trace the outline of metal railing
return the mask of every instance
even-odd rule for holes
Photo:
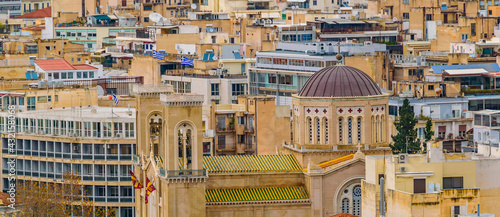
[[[104,90],[106,95],[111,95],[113,91],[113,93],[117,95],[129,95],[130,91],[129,88],[129,84],[144,84],[144,80],[143,76],[125,76],[121,77],[117,76],[117,77],[104,78],[88,80],[72,80],[64,81],[64,84],[66,87],[71,86],[77,86],[92,87],[101,86]]]
[[[205,169],[201,170],[170,170],[166,171],[166,178],[188,178],[203,177],[207,177],[207,173]],[[160,173],[161,175],[161,170]]]

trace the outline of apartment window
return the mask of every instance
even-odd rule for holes
[[[426,20],[428,21],[432,21],[433,19],[433,15],[431,14],[426,14]]]
[[[443,177],[443,189],[463,189],[463,177]]]
[[[434,85],[428,85],[428,90],[434,90]]]
[[[89,72],[85,71],[83,73],[83,78],[88,78],[88,73]]]
[[[471,36],[476,36],[476,24],[475,23],[471,23]]]
[[[222,129],[226,128],[225,119],[225,117],[217,117],[217,125],[218,129]]]
[[[101,125],[103,125],[103,137],[111,137],[111,134],[112,126],[111,122],[105,122]]]
[[[67,77],[69,79],[73,79],[73,72],[68,72]]]
[[[238,125],[244,125],[245,123],[245,117],[237,117],[237,121]]]
[[[232,84],[232,95],[235,96],[240,95],[244,95],[245,93],[245,88],[246,90],[245,86],[247,85],[243,84]]]
[[[127,138],[131,138],[135,136],[135,132],[134,123],[125,123],[125,137]]]
[[[243,144],[245,143],[245,135],[238,135],[238,143]]]
[[[402,0],[402,2],[404,5],[408,5],[409,4],[409,0]]]
[[[438,134],[439,138],[444,139],[446,135],[446,126],[439,126],[438,129]]]
[[[424,178],[414,178],[413,182],[414,184],[414,189],[413,193],[415,194],[422,193],[426,193],[426,179]]]
[[[317,0],[313,0],[313,5],[317,5]]]
[[[409,19],[409,13],[403,13],[403,19]]]
[[[121,136],[122,130],[123,132],[123,127],[122,123],[118,123],[116,122],[115,121],[113,130],[114,132],[114,137],[118,137]]]
[[[466,136],[466,130],[467,126],[465,125],[459,125],[459,136],[463,138],[467,137]]]
[[[219,135],[218,138],[218,148],[221,149],[225,149],[225,144],[226,146],[225,139],[225,135]]]
[[[77,72],[77,78],[80,78],[78,79],[82,78],[82,72]]]
[[[99,122],[93,122],[93,129],[92,127],[93,137],[99,138],[100,136],[101,138],[101,123]]]
[[[127,0],[122,0],[122,6],[127,6]]]
[[[149,17],[144,17],[144,22],[149,22]]]
[[[86,137],[91,137],[91,122],[84,122],[83,129],[83,136]]]
[[[215,83],[212,83],[211,86],[211,95],[214,96],[219,96],[219,84]]]

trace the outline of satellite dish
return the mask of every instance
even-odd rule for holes
[[[342,12],[339,8],[338,13],[340,14]]]
[[[161,17],[160,21],[157,23],[167,24],[169,20],[167,18],[163,17]]]
[[[102,9],[104,7],[101,5],[99,5],[99,8]]]
[[[155,13],[151,13],[149,16],[149,18],[151,21],[156,23],[160,21],[163,16],[161,14],[154,12]]]
[[[99,85],[96,86],[97,90],[98,96],[104,96],[104,89]]]
[[[197,8],[197,5],[195,4],[191,4],[191,8],[194,10],[198,9]]]
[[[215,56],[214,55],[213,60],[218,60],[218,58],[219,57]]]
[[[393,20],[395,22],[398,20],[397,17],[394,17]]]
[[[295,10],[295,6],[291,6],[292,11],[294,8]]]

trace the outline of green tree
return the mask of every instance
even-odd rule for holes
[[[424,129],[424,134],[425,142],[427,142],[431,140],[434,134],[434,131],[432,129],[432,123],[431,119],[428,119],[426,123],[425,130]],[[426,151],[426,146],[425,144],[423,148],[424,152]]]
[[[411,154],[413,153],[417,153],[421,151],[420,144],[420,139],[417,139],[417,131],[415,127],[417,120],[414,113],[411,109],[409,100],[405,99],[402,106],[399,111],[399,117],[394,123],[398,133],[392,137],[393,142],[390,146],[394,154],[403,153],[407,153]]]

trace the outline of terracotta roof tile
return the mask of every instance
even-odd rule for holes
[[[51,7],[47,7],[47,8],[42,9],[31,12],[17,17],[17,19],[33,19],[40,18],[51,17]]]
[[[97,69],[96,67],[86,64],[80,64],[78,65],[74,65],[72,66],[76,69]]]
[[[64,59],[50,59],[46,60],[35,60],[35,63],[44,70],[47,71],[67,70],[75,70],[76,68],[66,60]]]

